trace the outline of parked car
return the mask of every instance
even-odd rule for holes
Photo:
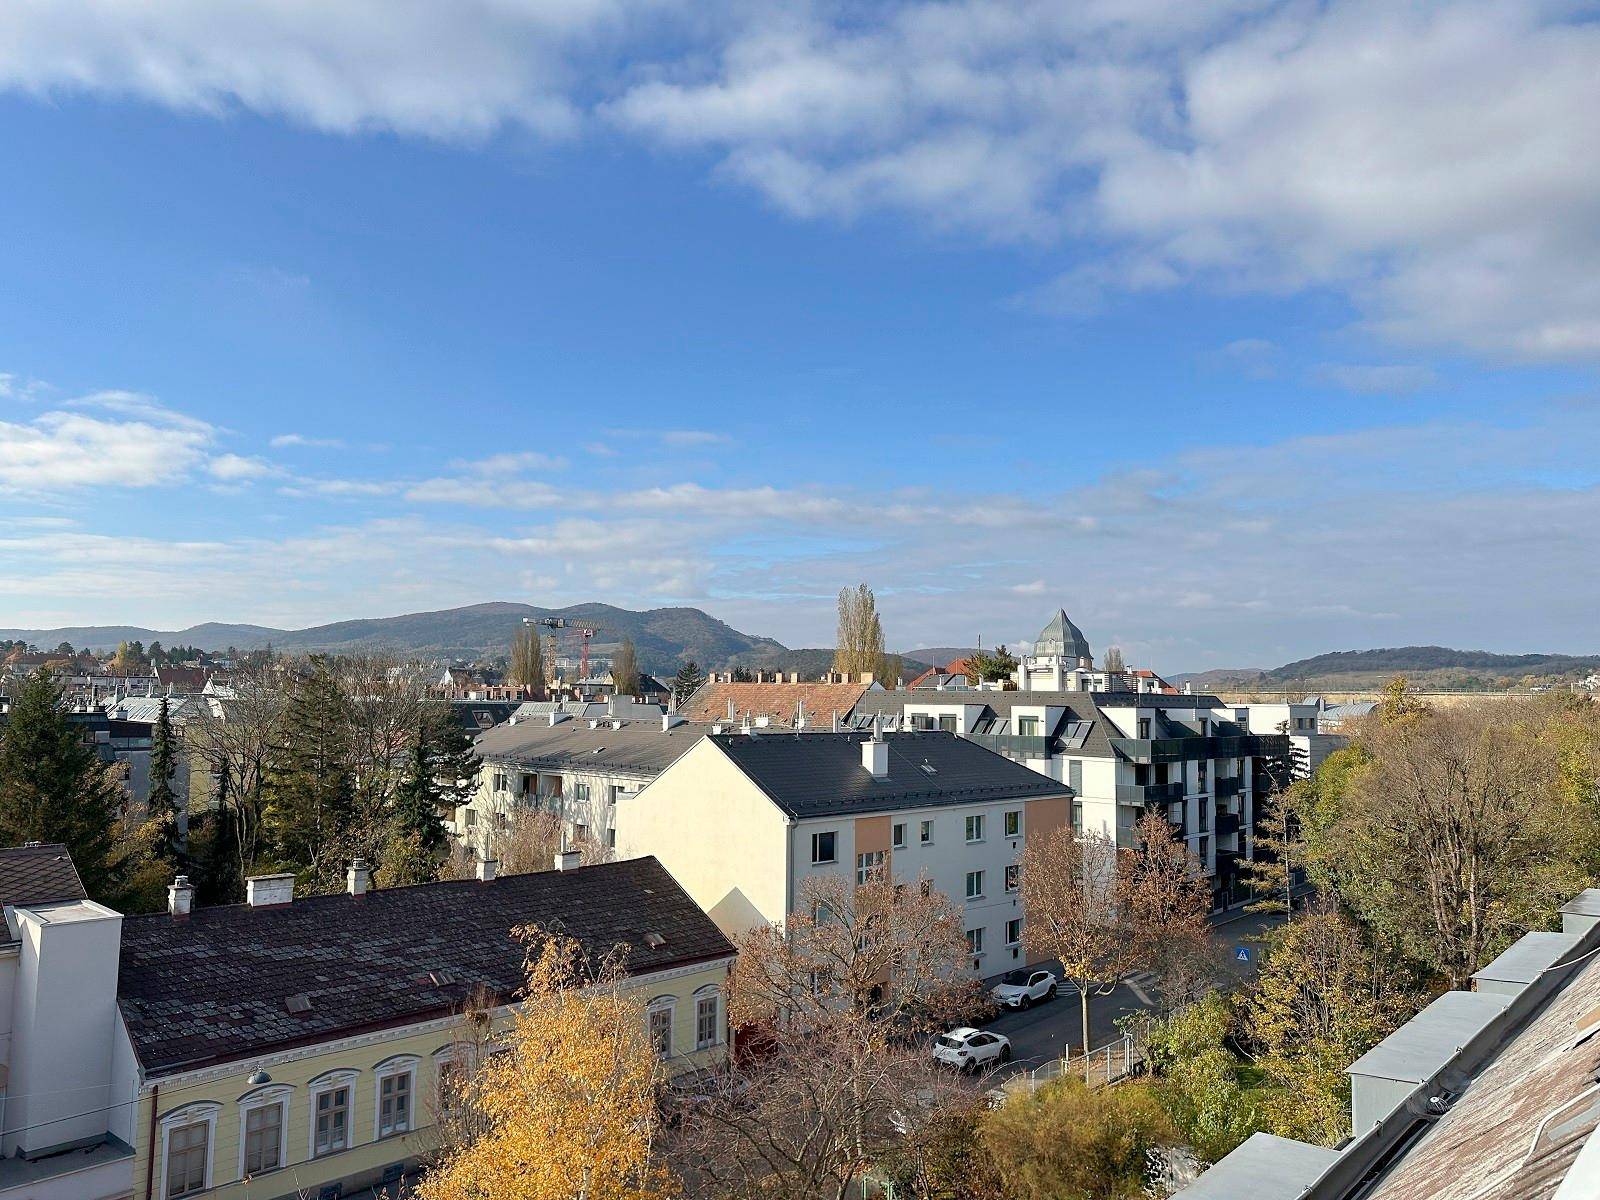
[[[960,1027],[934,1038],[933,1058],[938,1063],[961,1070],[974,1070],[1009,1061],[1012,1055],[1011,1044],[1008,1038],[998,1034],[969,1027]]]
[[[1032,971],[1013,971],[1000,983],[991,989],[991,995],[997,1004],[1009,1009],[1026,1009],[1037,1002],[1054,998],[1058,990],[1058,978],[1048,970],[1037,969]]]

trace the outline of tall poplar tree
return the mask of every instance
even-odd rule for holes
[[[618,696],[632,696],[637,694],[640,682],[636,649],[631,638],[624,638],[611,660],[611,670],[615,691]]]
[[[530,688],[542,693],[546,682],[546,673],[542,641],[536,626],[524,624],[514,635],[511,652],[511,662],[508,678],[510,683]]]
[[[90,894],[97,897],[111,894],[117,885],[116,851],[121,794],[117,783],[61,709],[62,691],[47,672],[40,671],[22,685],[0,737],[0,844],[10,846],[32,841],[64,844]]]
[[[890,664],[884,650],[884,638],[874,594],[863,582],[856,589],[842,588],[838,600],[838,620],[834,670],[856,676],[864,672],[873,673],[876,679],[884,677]]]

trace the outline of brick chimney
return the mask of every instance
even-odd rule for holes
[[[195,889],[186,874],[178,874],[168,888],[169,913],[175,917],[187,917],[192,910]]]
[[[364,896],[370,890],[370,871],[367,861],[361,857],[355,857],[347,870],[347,889],[350,895],[356,897]]]

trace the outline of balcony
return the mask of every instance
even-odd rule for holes
[[[1138,805],[1183,800],[1185,793],[1184,784],[1180,781],[1163,784],[1117,784],[1116,789],[1116,798],[1119,803]]]
[[[1017,734],[969,734],[967,739],[994,752],[1013,758],[1045,759],[1050,757],[1049,738],[1043,735]]]
[[[1219,800],[1239,795],[1243,789],[1244,785],[1242,777],[1233,777],[1229,778],[1218,778],[1215,782],[1215,795]]]
[[[1263,735],[1247,734],[1235,736],[1199,736],[1159,739],[1113,738],[1109,741],[1116,752],[1133,762],[1143,764],[1257,756],[1287,752],[1288,739],[1281,735]]]
[[[1218,811],[1215,818],[1215,830],[1219,838],[1227,836],[1238,832],[1240,828],[1240,818],[1238,814],[1222,811]]]

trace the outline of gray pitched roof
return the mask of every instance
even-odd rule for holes
[[[576,937],[593,957],[627,944],[629,971],[637,974],[721,958],[734,952],[726,938],[656,859],[649,857],[575,869],[379,890],[358,898],[345,894],[299,898],[283,906],[199,908],[183,920],[164,914],[127,917],[123,923],[118,999],[138,1058],[148,1074],[158,1075],[341,1037],[355,1032],[405,1025],[459,1012],[469,996],[485,988],[503,1002],[514,999],[523,983],[524,948],[512,930],[530,922]],[[285,998],[301,993],[310,1000],[307,1012],[290,1013]]]
[[[61,901],[86,899],[87,894],[70,856],[62,844],[36,844],[0,849],[0,906],[23,906]]]
[[[867,814],[894,809],[1066,795],[1067,787],[968,740],[942,731],[884,733],[888,749],[888,774],[876,780],[862,764],[861,744],[871,736],[865,732],[816,733],[771,732],[715,734],[708,736],[782,811],[794,818]]]
[[[664,732],[657,723],[630,723],[617,730],[602,721],[600,728],[590,729],[588,719],[569,719],[550,726],[545,718],[500,725],[484,733],[475,744],[483,761],[530,767],[542,767],[655,777],[709,731],[705,725],[680,724]]]

